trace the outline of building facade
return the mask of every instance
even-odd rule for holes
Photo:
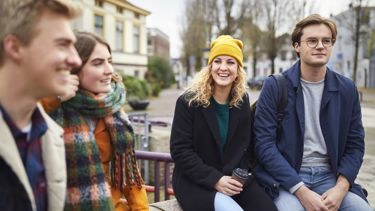
[[[354,7],[347,10],[331,18],[336,21],[338,33],[329,64],[333,69],[341,74],[351,78],[353,74],[354,65],[355,43],[354,39],[356,14]],[[375,73],[370,70],[370,62],[372,51],[370,41],[374,42],[375,36],[375,7],[364,7],[362,10],[361,16],[362,21],[359,30],[360,37],[359,42],[357,74],[357,87],[370,87],[370,82],[375,80]]]
[[[83,15],[73,23],[73,28],[79,30],[93,32],[102,37],[108,42],[112,49],[112,58],[114,68],[121,73],[127,75],[131,75],[143,79],[147,69],[147,40],[146,17],[151,13],[141,8],[136,6],[125,0],[75,0],[80,3],[83,9]]]
[[[147,29],[148,45],[148,54],[149,56],[153,56],[155,55],[163,57],[169,60],[170,56],[170,43],[168,35],[167,35],[163,32],[157,28],[149,28]]]

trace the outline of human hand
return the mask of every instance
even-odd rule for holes
[[[229,196],[237,195],[238,194],[243,190],[242,188],[242,184],[236,180],[231,178],[230,176],[224,176],[220,178],[220,179],[215,185],[214,187],[217,191]]]
[[[78,90],[79,83],[79,79],[77,75],[73,74],[70,74],[69,77],[66,90],[65,89],[65,93],[59,96],[58,95],[58,99],[62,102],[66,101],[72,98],[76,95],[76,93]]]
[[[345,177],[341,175],[340,175],[335,186],[332,188],[328,190],[322,195],[323,201],[324,204],[328,207],[330,211],[332,210],[335,211],[339,209],[341,204],[349,189],[349,183]]]
[[[295,193],[295,194],[305,209],[305,210],[310,211],[328,211],[328,209],[324,203],[323,204],[322,198],[321,196],[313,191],[312,191],[304,185],[303,184]]]

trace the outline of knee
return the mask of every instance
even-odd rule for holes
[[[306,210],[304,208],[296,196],[286,191],[282,190],[281,189],[279,195],[274,201],[274,202],[276,206],[279,211],[291,211],[289,210],[298,211],[302,211]]]
[[[215,211],[224,211],[228,210],[239,211],[243,211],[243,210],[236,201],[235,201],[229,196],[223,194],[219,192],[217,192],[215,196],[214,203],[214,205]]]
[[[373,211],[373,210],[367,202],[359,196],[351,192],[348,192],[343,201],[340,207],[340,210],[345,211],[353,210],[364,211]]]

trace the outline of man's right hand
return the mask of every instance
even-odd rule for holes
[[[68,100],[72,98],[76,95],[76,93],[78,90],[79,83],[79,79],[77,75],[75,74],[70,74],[67,86],[64,94],[60,96],[59,97],[60,101],[63,102]]]
[[[295,194],[305,209],[307,211],[327,211],[329,210],[325,205],[323,202],[322,198],[323,197],[316,193],[317,192],[312,191],[304,185],[303,184],[295,193]]]

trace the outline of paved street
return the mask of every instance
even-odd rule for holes
[[[366,146],[366,150],[363,164],[358,177],[358,182],[368,190],[369,194],[368,199],[373,208],[375,205],[375,90],[365,91],[363,93],[362,111],[363,115],[363,123],[365,128],[366,136],[365,140]],[[176,100],[183,90],[180,90],[173,88],[162,91],[159,96],[161,97],[152,99],[147,111],[149,119],[155,121],[163,121],[170,124],[172,123],[175,105]],[[163,127],[153,126],[153,133],[158,134],[158,136],[162,136],[163,141],[159,141],[152,150],[165,152],[169,152],[169,137],[170,127]],[[257,91],[250,91],[251,102],[253,102],[258,98],[259,92]],[[132,113],[131,109],[127,107],[128,113]]]

